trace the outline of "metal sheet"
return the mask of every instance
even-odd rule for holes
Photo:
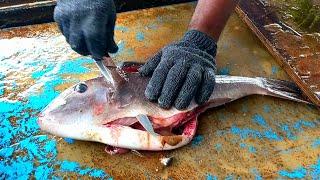
[[[105,145],[96,143],[76,141],[52,136],[40,131],[36,123],[38,112],[63,90],[76,82],[97,76],[99,72],[92,59],[79,56],[70,49],[54,24],[46,24],[6,30],[0,32],[0,135],[0,178],[41,178],[68,177],[130,179],[208,179],[222,178],[235,179],[239,177],[245,179],[252,178],[318,178],[320,166],[319,111],[311,106],[268,97],[251,96],[221,107],[210,110],[200,116],[198,133],[189,145],[173,151],[165,152],[132,152],[124,155],[110,156],[104,152]],[[143,10],[119,14],[116,30],[116,40],[120,48],[119,52],[112,57],[118,61],[138,61],[143,62],[166,44],[180,38],[185,31],[195,6],[191,3]],[[233,15],[230,19],[218,44],[219,48],[217,57],[218,73],[245,76],[261,76],[288,80],[289,78],[255,36],[237,16]],[[159,158],[174,156],[173,165],[163,168]]]

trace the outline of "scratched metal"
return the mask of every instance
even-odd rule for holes
[[[52,178],[94,178],[137,179],[212,179],[220,178],[233,179],[240,177],[245,179],[278,178],[319,178],[320,174],[320,115],[315,107],[269,97],[251,96],[221,107],[210,110],[200,116],[198,134],[188,146],[169,152],[143,152],[112,156],[105,153],[103,144],[77,141],[52,136],[40,131],[36,121],[38,112],[63,90],[76,82],[98,76],[98,70],[90,58],[79,56],[71,50],[57,30],[56,24],[46,24],[0,31],[0,118],[0,178],[22,179],[31,178],[43,179]],[[195,7],[194,3],[190,3],[119,14],[115,37],[121,50],[113,57],[118,61],[144,61],[164,45],[178,39],[183,35]],[[219,48],[217,57],[218,73],[245,76],[261,76],[288,80],[288,77],[258,40],[237,16],[233,14],[218,44]],[[161,165],[159,158],[173,156],[174,160],[172,165],[166,168]]]

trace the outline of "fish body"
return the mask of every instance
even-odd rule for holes
[[[181,147],[189,143],[195,135],[198,121],[197,120],[198,115],[209,108],[220,106],[246,96],[255,94],[262,95],[267,95],[305,103],[310,103],[303,98],[301,93],[295,84],[287,81],[269,79],[257,77],[256,78],[232,76],[216,76],[216,82],[215,89],[207,103],[203,105],[199,106],[193,101],[186,110],[180,111],[173,107],[170,109],[163,109],[158,106],[157,103],[148,101],[144,95],[145,88],[149,80],[149,77],[141,77],[137,72],[127,73],[124,81],[114,78],[118,85],[114,87],[102,77],[99,77],[82,82],[71,87],[63,92],[46,107],[40,114],[38,122],[42,130],[58,136],[71,138],[80,140],[100,142],[114,147],[137,150],[149,150],[154,151],[169,150]],[[146,115],[150,120],[154,130],[158,135],[152,134],[146,131],[137,119],[138,115]],[[82,87],[86,91],[78,91]]]

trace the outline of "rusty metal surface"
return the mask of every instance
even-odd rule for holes
[[[56,0],[28,0],[8,1],[0,1],[0,29],[5,28],[22,26],[43,23],[53,22],[53,14],[54,8],[56,4]],[[132,0],[128,1],[124,0],[116,0],[115,3],[117,12],[124,12],[139,9],[148,8],[167,5],[181,3],[189,2],[194,0]]]
[[[97,76],[99,72],[92,59],[79,56],[70,49],[54,23],[4,30],[0,32],[0,135],[0,178],[64,178],[68,177],[130,179],[208,179],[222,178],[235,179],[240,177],[244,179],[263,178],[320,178],[320,131],[320,113],[315,107],[269,97],[251,96],[221,107],[209,110],[200,116],[198,134],[189,145],[173,151],[163,152],[132,152],[122,155],[110,156],[104,152],[105,145],[97,143],[76,141],[54,137],[40,131],[36,123],[37,113],[57,95],[74,83]],[[136,61],[143,62],[163,46],[181,37],[185,31],[195,6],[193,3],[184,4],[124,13],[119,14],[115,35],[120,49],[114,56],[115,61]],[[261,76],[288,80],[289,78],[260,42],[237,16],[233,15],[230,19],[218,45],[218,73],[245,76]],[[162,167],[159,158],[173,156],[174,160],[170,167]]]
[[[310,23],[305,23],[309,28],[317,27],[318,32],[310,33],[301,31],[302,28],[292,27],[288,26],[280,14],[281,14],[275,6],[285,2],[281,1],[270,1],[251,0],[247,1],[241,1],[237,11],[240,16],[255,33],[282,67],[288,74],[299,86],[304,92],[315,104],[320,105],[320,36],[318,26],[320,29],[320,9],[311,10],[306,16],[305,19],[312,19]],[[292,1],[285,1],[286,6],[281,8],[286,8],[286,14],[288,17],[293,16],[288,12],[294,8],[299,11],[299,3],[310,1],[311,0],[299,1],[290,0]],[[286,18],[289,24],[293,26],[293,24],[290,19]],[[314,11],[317,13],[312,14]]]

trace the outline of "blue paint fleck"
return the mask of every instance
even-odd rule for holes
[[[320,179],[320,158],[318,158],[315,164],[307,165],[309,166],[305,167],[300,166],[297,168],[291,171],[285,170],[280,170],[279,173],[280,176],[288,178],[307,179],[311,179],[309,177],[314,180],[316,180]]]
[[[271,108],[270,107],[269,105],[265,105],[264,104],[263,109],[265,113],[270,113]]]
[[[76,141],[74,139],[68,138],[64,138],[65,142],[67,142],[68,144],[72,144]]]
[[[229,75],[230,74],[230,70],[229,67],[224,67],[220,69],[219,72],[220,75]]]
[[[297,138],[292,132],[287,124],[283,124],[281,125],[280,126],[281,130],[284,132],[285,132],[287,138],[291,140],[296,140]]]
[[[119,44],[118,42],[118,52],[116,53],[120,53],[124,51],[125,49],[125,43],[122,39],[122,42],[121,40]]]
[[[320,138],[316,138],[318,139],[315,139],[312,145],[313,148],[317,148],[320,147]]]
[[[320,158],[318,158],[317,163],[313,165],[310,166],[311,171],[310,174],[313,180],[320,179]]]
[[[118,30],[124,32],[128,32],[129,31],[128,27],[116,25],[115,28],[115,30]]]
[[[136,38],[138,41],[142,41],[146,38],[145,37],[143,32],[137,32],[136,34]]]
[[[52,71],[54,67],[54,66],[52,63],[50,66],[45,68],[45,69],[33,72],[31,75],[32,78],[34,79],[38,79],[42,77],[42,76],[48,72]]]
[[[232,126],[230,130],[231,133],[240,136],[240,138],[245,139],[250,137],[253,138],[257,138],[259,139],[266,138],[270,140],[272,140],[279,141],[283,139],[280,137],[274,132],[270,129],[262,132],[248,128],[241,128],[234,126]]]
[[[200,145],[203,140],[204,140],[204,137],[202,135],[198,135],[193,138],[191,144],[192,142],[192,146],[196,146]]]
[[[297,167],[299,168],[292,170],[294,171],[289,171],[283,170],[279,171],[279,175],[284,177],[293,178],[305,178],[305,177],[307,174],[307,170],[303,167]]]
[[[233,175],[228,175],[229,176],[225,177],[225,180],[233,180],[233,178],[234,180]]]
[[[309,121],[301,120],[303,119],[299,120],[293,125],[293,128],[299,131],[300,132],[304,131],[303,130],[302,126],[303,128],[303,126],[305,127],[314,128],[316,127],[315,123]]]
[[[253,121],[254,122],[260,125],[260,126],[267,127],[268,126],[265,120],[261,115],[255,114],[252,119]]]
[[[90,64],[94,63],[94,60],[90,58],[79,58],[75,60],[73,60],[65,61],[60,68],[58,74],[82,74],[90,72],[90,69],[88,68],[83,65]]]
[[[218,143],[216,145],[215,143],[215,148],[217,151],[221,151],[222,149],[222,144]]]
[[[219,179],[215,176],[211,175],[212,174],[207,173],[206,178],[206,180],[217,180]]]
[[[250,153],[256,153],[256,151],[257,151],[255,147],[251,146],[249,146],[248,149]]]
[[[279,69],[278,67],[274,66],[272,66],[272,74],[274,74],[278,73]]]
[[[264,132],[264,137],[269,138],[267,139],[279,141],[283,140],[283,138],[279,136],[278,135],[276,132],[274,132],[271,128],[265,131]]]
[[[145,27],[153,30],[154,30],[158,28],[158,24],[153,23],[148,25]]]
[[[246,144],[244,143],[240,143],[240,147],[243,148],[247,147],[246,146]]]
[[[251,168],[250,171],[254,176],[255,178],[255,180],[262,180],[263,179],[259,171],[255,168]]]
[[[0,82],[0,96],[3,96],[4,94],[4,90],[5,86],[4,88],[4,83]]]

